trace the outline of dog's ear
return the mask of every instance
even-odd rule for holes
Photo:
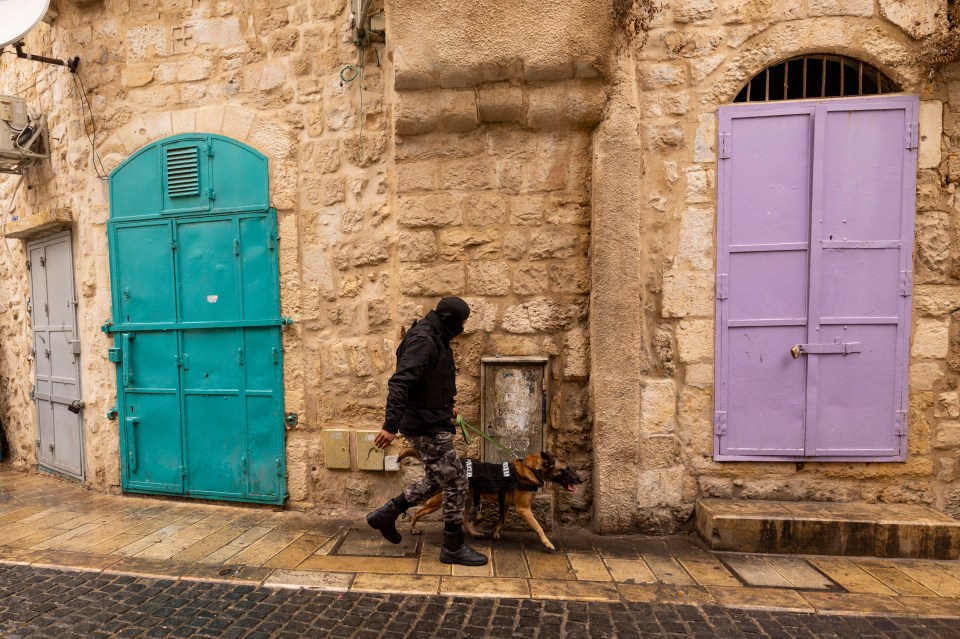
[[[555,463],[554,457],[549,453],[545,451],[541,451],[541,457],[545,465],[548,469],[552,469],[554,467]]]

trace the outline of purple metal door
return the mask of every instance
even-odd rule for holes
[[[715,453],[717,460],[757,459],[902,460],[905,454],[906,368],[908,354],[918,101],[913,95],[735,106],[720,108],[719,142]]]

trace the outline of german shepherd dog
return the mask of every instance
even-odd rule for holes
[[[575,486],[583,481],[576,471],[565,462],[546,452],[530,454],[522,459],[515,459],[510,463],[516,483],[513,487],[498,491],[480,491],[478,495],[475,491],[475,482],[471,477],[469,493],[466,498],[463,526],[471,536],[478,538],[485,537],[487,533],[477,529],[472,519],[474,506],[481,500],[501,504],[498,521],[491,533],[492,539],[499,539],[505,521],[506,507],[513,506],[518,514],[537,535],[541,542],[548,551],[556,550],[532,513],[531,507],[535,493],[548,482],[557,483],[570,492],[575,492]],[[410,530],[412,534],[422,534],[416,527],[419,519],[440,509],[442,505],[442,493],[437,493],[429,498],[412,516]],[[399,459],[410,457],[419,458],[411,447],[400,452]]]

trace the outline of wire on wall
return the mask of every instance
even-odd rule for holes
[[[95,119],[90,105],[86,97],[86,90],[81,77],[78,71],[71,73],[80,96],[82,119],[82,126],[92,149],[92,161],[93,167],[99,179],[108,181],[109,175],[104,166],[95,145],[95,140],[97,133]],[[86,128],[86,117],[87,111],[89,111],[92,132]]]

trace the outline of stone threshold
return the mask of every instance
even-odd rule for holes
[[[696,507],[696,530],[712,550],[754,553],[799,553],[803,554],[951,560],[960,558],[960,521],[927,507],[907,504],[886,504],[749,500],[700,499]]]

